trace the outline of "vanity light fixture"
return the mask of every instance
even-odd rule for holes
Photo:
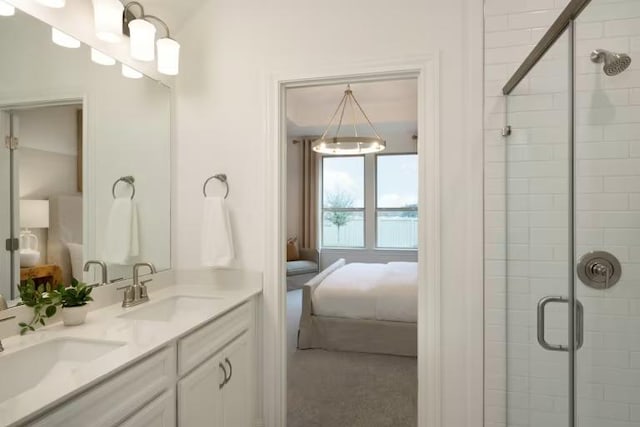
[[[127,2],[124,8],[123,21],[123,28],[124,34],[130,36],[130,53],[133,58],[144,61],[152,61],[155,57],[156,49],[157,51],[157,71],[166,75],[177,75],[179,72],[179,60],[180,44],[175,40],[171,38],[170,30],[167,24],[161,19],[156,16],[145,14],[144,7],[137,1]],[[153,24],[158,24],[165,32],[164,36],[155,41],[156,33],[156,26]],[[134,7],[139,8],[139,16],[137,16],[130,10]]]
[[[66,5],[66,0],[36,0],[39,4],[52,8],[62,8]]]
[[[117,61],[113,58],[99,51],[94,48],[91,48],[91,60],[95,63],[102,65],[110,66],[115,64],[116,62]]]
[[[13,16],[15,13],[15,7],[5,2],[0,0],[0,16],[8,17],[9,16]]]
[[[124,64],[122,64],[122,75],[125,77],[132,79],[139,79],[143,77],[142,73]]]
[[[70,48],[78,48],[82,45],[80,41],[57,29],[52,26],[52,41],[56,44],[63,47]]]
[[[117,43],[123,40],[122,23],[122,17],[124,9],[124,5],[118,0],[92,0],[94,15],[94,21],[96,36],[99,39],[109,43]]]
[[[312,148],[315,152],[332,155],[354,155],[379,152],[386,148],[386,141],[379,136],[370,120],[356,99],[349,84],[326,129],[320,138],[312,142]],[[375,136],[359,136],[356,124],[356,106],[367,122],[372,131]],[[353,120],[353,128],[354,134],[351,136],[340,135],[347,104],[349,104]],[[333,137],[327,136],[338,114],[340,112],[340,117],[337,125],[337,129]]]

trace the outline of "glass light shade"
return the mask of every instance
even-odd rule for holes
[[[5,2],[0,0],[0,16],[13,16],[15,13],[15,7]]]
[[[49,200],[20,200],[20,228],[49,228]]]
[[[52,27],[52,41],[56,44],[63,47],[70,48],[78,48],[82,45],[80,41],[57,29]]]
[[[93,48],[91,50],[91,60],[95,63],[102,65],[108,65],[106,66],[114,65],[117,61],[113,58]]]
[[[123,39],[122,28],[122,18],[124,7],[122,3],[118,0],[92,0],[94,13],[94,23],[97,38],[109,43],[118,43]]]
[[[66,5],[66,0],[37,0],[38,3],[48,7],[55,8],[62,8]]]
[[[122,64],[122,75],[125,77],[133,79],[139,79],[143,77],[142,73],[124,64]]]
[[[156,42],[157,50],[157,66],[158,72],[167,75],[177,75],[179,72],[179,58],[180,44],[175,40],[168,38],[161,38]]]
[[[135,59],[143,61],[153,61],[155,57],[155,39],[156,27],[151,23],[143,19],[136,19],[129,22],[130,38],[130,54]]]
[[[386,148],[386,141],[379,138],[371,137],[335,137],[333,138],[323,138],[313,141],[312,146],[313,151],[320,153],[334,155],[355,155],[380,152]]]

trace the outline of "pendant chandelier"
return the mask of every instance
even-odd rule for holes
[[[386,141],[379,136],[370,120],[356,99],[349,84],[345,92],[326,129],[320,138],[312,142],[312,148],[315,152],[332,155],[354,155],[379,152],[386,148]],[[352,114],[354,134],[350,136],[340,135],[346,110],[348,104]],[[357,129],[356,122],[357,109],[365,119],[375,136],[360,136]],[[336,131],[333,137],[327,136],[334,122],[339,113],[340,113]]]

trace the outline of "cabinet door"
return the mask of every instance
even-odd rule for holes
[[[223,427],[222,393],[221,386],[225,380],[222,356],[213,356],[178,382],[178,426],[195,427],[201,426],[212,427]]]
[[[250,353],[249,337],[247,333],[243,333],[226,348],[223,352],[225,365],[230,373],[230,377],[222,389],[224,406],[223,410],[225,427],[248,427],[252,425],[254,400],[251,383],[252,373],[252,367]]]
[[[164,393],[142,408],[120,426],[121,427],[176,427],[176,402],[175,391],[172,390]]]

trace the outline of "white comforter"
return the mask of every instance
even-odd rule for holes
[[[313,310],[316,315],[332,317],[409,322],[417,322],[417,263],[411,262],[391,262],[386,264],[351,263],[331,273],[316,288],[312,296]]]

